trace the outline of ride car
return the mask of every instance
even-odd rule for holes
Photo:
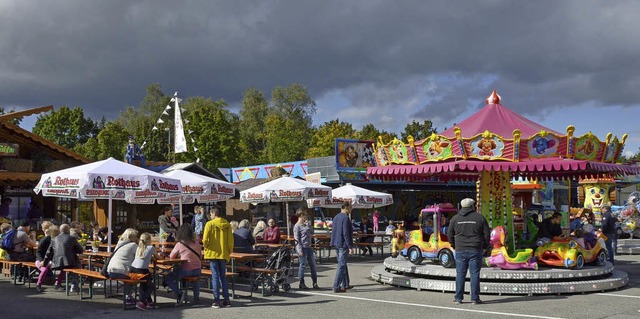
[[[405,225],[394,232],[394,237],[392,240],[392,256],[399,254],[409,259],[410,262],[417,265],[421,264],[424,259],[429,259],[440,264],[446,268],[455,268],[454,250],[448,240],[446,233],[447,222],[451,217],[457,213],[457,209],[450,203],[442,203],[429,206],[421,210],[417,225]]]

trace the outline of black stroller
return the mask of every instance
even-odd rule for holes
[[[288,281],[292,267],[292,259],[290,247],[286,246],[282,246],[273,252],[267,260],[266,263],[265,268],[252,270],[258,274],[252,284],[253,291],[257,291],[261,287],[264,296],[265,287],[268,288],[271,293],[275,293],[279,291],[279,285],[286,292],[290,290],[291,286]]]

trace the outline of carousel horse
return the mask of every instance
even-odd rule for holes
[[[485,258],[485,264],[488,266],[497,266],[502,269],[512,270],[526,268],[538,270],[538,266],[536,262],[532,260],[533,250],[529,248],[516,250],[514,256],[509,255],[505,246],[506,233],[503,226],[497,226],[491,231],[490,242],[493,246],[490,257]]]

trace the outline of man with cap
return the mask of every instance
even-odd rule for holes
[[[132,164],[134,159],[139,159],[141,167],[145,167],[146,166],[145,157],[140,147],[136,143],[133,135],[129,135],[129,142],[126,149],[126,159],[129,164]]]
[[[480,287],[480,271],[483,258],[483,252],[490,242],[490,231],[489,226],[485,218],[475,210],[475,201],[470,198],[466,198],[461,201],[461,208],[455,216],[451,218],[447,234],[450,244],[455,251],[456,273],[456,290],[454,301],[457,305],[463,302],[464,294],[465,279],[468,269],[470,273],[471,299],[471,304],[479,304],[483,302],[479,299]]]

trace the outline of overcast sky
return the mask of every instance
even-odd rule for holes
[[[158,81],[167,95],[177,90],[181,96],[201,96],[227,100],[236,111],[245,89],[255,86],[269,96],[272,88],[300,82],[317,102],[316,126],[337,117],[359,128],[371,122],[381,129],[400,133],[409,121],[431,119],[440,131],[482,108],[486,96],[495,88],[502,95],[504,105],[561,133],[567,125],[574,124],[578,135],[591,130],[603,140],[608,131],[618,136],[630,134],[625,151],[635,153],[640,145],[640,42],[638,38],[640,1],[382,1],[375,0],[269,1],[106,1],[72,0],[40,1],[0,0],[0,106],[19,109],[45,105],[83,107],[89,117],[114,119],[125,106],[138,106],[145,94],[145,86]],[[33,125],[34,115],[23,126]]]

